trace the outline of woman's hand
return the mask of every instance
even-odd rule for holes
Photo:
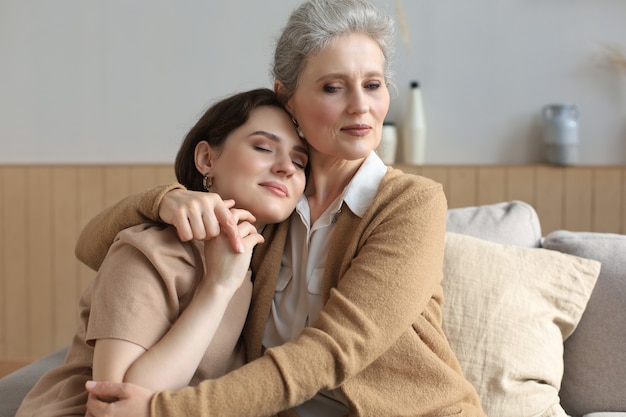
[[[97,382],[89,381],[86,384],[86,388],[89,393],[86,417],[149,417],[149,406],[151,398],[154,393],[147,389],[133,384],[127,383]]]
[[[210,240],[204,241],[205,257],[206,264],[204,285],[209,286],[220,286],[230,288],[233,293],[241,286],[249,268],[253,249],[255,245],[259,244],[264,242],[264,238],[256,229],[253,225],[246,221],[237,224],[238,234],[241,238],[245,250],[241,253],[234,253],[227,238],[222,234]]]
[[[235,202],[231,200],[222,200],[219,194],[176,189],[165,194],[159,206],[159,216],[165,222],[174,226],[177,230],[179,237],[182,241],[188,241],[192,239],[205,240],[218,236],[222,231],[228,237],[234,250],[240,253],[246,251],[237,227],[238,223],[245,221],[253,223],[257,220],[249,211],[238,209],[233,209]]]

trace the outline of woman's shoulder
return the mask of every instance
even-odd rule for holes
[[[140,252],[146,257],[155,263],[159,258],[166,259],[175,258],[193,264],[195,256],[197,242],[181,242],[174,227],[166,224],[153,222],[147,222],[141,224],[129,227],[119,232],[114,241],[112,248],[116,247],[127,246],[134,248]]]
[[[398,230],[400,234],[413,227],[422,228],[426,224],[436,224],[445,226],[447,209],[447,200],[441,184],[431,179],[417,175],[405,173],[400,170],[389,167],[387,172],[381,181],[376,195],[368,211],[363,217],[366,221],[382,224],[392,219],[399,221],[402,225]]]
[[[119,232],[115,238],[115,241],[133,242],[138,244],[155,243],[171,244],[182,243],[179,238],[174,227],[163,223],[147,222],[132,226],[127,228]]]
[[[388,167],[387,173],[386,173],[381,182],[379,189],[382,191],[387,190],[388,192],[397,194],[402,193],[404,194],[409,193],[417,195],[420,194],[443,194],[443,185],[429,178],[413,174],[406,173],[399,169],[391,167]]]

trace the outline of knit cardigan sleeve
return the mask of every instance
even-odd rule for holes
[[[299,404],[311,398],[320,390],[341,387],[344,383],[350,389],[342,389],[349,401],[367,393],[364,389],[369,383],[361,378],[364,370],[386,354],[401,337],[413,331],[412,326],[429,306],[442,278],[442,270],[446,212],[445,196],[439,184],[412,176],[398,174],[392,170],[383,180],[374,202],[361,219],[344,206],[334,233],[325,270],[324,306],[317,321],[293,340],[283,345],[267,350],[263,356],[224,377],[178,391],[156,393],[151,402],[151,417],[186,415],[213,416],[260,416],[271,415]],[[262,291],[263,280],[274,281],[260,270],[255,280],[255,291]],[[264,310],[252,312],[248,316],[265,314]],[[259,328],[256,333],[260,338],[263,330]],[[275,268],[268,275],[277,273]]]
[[[82,230],[75,248],[75,255],[82,262],[94,270],[98,270],[117,234],[124,229],[133,226],[150,221],[161,221],[159,217],[159,204],[166,193],[174,189],[184,189],[185,187],[177,183],[159,186],[127,197],[96,215]]]

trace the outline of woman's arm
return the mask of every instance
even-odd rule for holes
[[[130,382],[155,391],[179,389],[189,384],[199,365],[217,329],[232,295],[226,289],[216,289],[212,291],[200,291],[173,326],[157,344],[147,350],[140,346],[126,340],[107,338],[97,340],[94,352],[93,379],[97,381]]]
[[[237,224],[241,221],[255,222],[254,216],[244,210],[230,210],[234,205],[234,201],[230,200],[223,201],[218,194],[188,191],[180,184],[165,185],[129,196],[101,212],[84,227],[78,239],[75,249],[75,254],[78,259],[94,270],[99,268],[115,236],[123,229],[148,221],[163,222],[173,225],[182,241],[187,241],[192,239],[203,240],[217,236],[222,231],[227,235],[234,250],[243,253],[244,248],[237,230]]]
[[[382,182],[377,206],[370,207],[362,220],[346,209],[338,220],[325,270],[325,295],[327,299],[317,321],[292,341],[266,351],[264,356],[216,380],[207,380],[196,386],[173,392],[157,392],[150,403],[152,417],[183,415],[191,412],[202,416],[217,415],[225,417],[242,415],[251,416],[270,415],[302,403],[323,389],[333,389],[347,383],[354,385],[353,381],[403,337],[403,343],[418,343],[419,336],[413,334],[412,325],[417,321],[422,321],[442,278],[443,251],[445,238],[446,200],[441,186],[431,183],[416,185],[413,180]],[[269,277],[259,274],[255,277],[255,293],[259,292],[263,281]],[[442,334],[436,333],[437,343],[446,344]],[[250,310],[249,317],[259,315],[259,311]],[[380,375],[387,379],[393,379],[393,375]],[[448,367],[442,363],[441,369]]]
[[[411,181],[382,182],[379,190],[388,197],[377,207],[370,208],[362,220],[347,211],[340,216],[334,236],[362,236],[357,242],[330,249],[326,271],[335,282],[328,291],[328,299],[315,323],[294,340],[266,351],[264,356],[216,380],[207,380],[195,387],[188,387],[178,391],[158,392],[151,399],[150,410],[153,417],[184,415],[255,416],[270,415],[302,403],[311,398],[321,389],[332,389],[350,381],[385,353],[404,334],[410,331],[412,323],[423,313],[441,281],[446,215],[446,203],[442,188],[431,184],[416,192]],[[94,399],[92,405],[113,411],[112,416],[128,416],[120,404],[109,407]],[[255,280],[255,294],[264,279],[258,274]]]
[[[165,194],[172,190],[184,188],[181,184],[171,184],[154,188],[147,191],[135,194],[125,198],[114,205],[101,212],[93,218],[89,222],[82,230],[75,247],[75,255],[82,262],[94,270],[98,270],[104,259],[116,235],[123,229],[149,221],[160,221],[159,214],[159,205]]]
[[[253,247],[264,240],[250,223],[246,222],[238,226],[246,251],[240,254],[234,253],[224,234],[204,243],[207,268],[190,303],[163,337],[153,346],[146,350],[133,342],[116,338],[104,338],[96,340],[93,368],[93,378],[98,381],[129,382],[154,390],[169,390],[181,388],[189,384],[218,328],[231,299],[244,282],[244,278],[249,275],[248,268]],[[115,281],[110,281],[110,285],[115,285]],[[100,295],[95,291],[93,297]]]

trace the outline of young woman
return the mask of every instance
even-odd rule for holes
[[[188,133],[177,155],[175,167],[178,180],[190,190],[213,192],[225,199],[237,199],[239,209],[233,212],[245,252],[236,253],[223,235],[205,242],[180,242],[173,227],[155,223],[146,223],[123,230],[117,236],[92,285],[84,294],[80,303],[81,326],[74,338],[64,365],[46,374],[26,397],[16,416],[44,415],[48,416],[85,415],[87,398],[85,382],[91,379],[102,381],[132,382],[154,390],[176,389],[220,376],[244,363],[244,353],[240,342],[240,334],[249,308],[252,286],[248,270],[253,247],[264,240],[256,229],[287,219],[305,188],[305,168],[308,162],[308,149],[298,136],[290,118],[272,90],[260,89],[234,95],[213,105]]]
[[[394,25],[389,17],[365,0],[309,0],[293,12],[276,46],[274,60],[275,89],[310,146],[311,174],[304,194],[289,220],[264,231],[266,244],[256,249],[252,263],[255,288],[244,334],[249,363],[225,376],[177,391],[156,392],[130,384],[90,383],[89,411],[95,416],[267,416],[272,414],[310,416],[484,416],[477,394],[465,378],[441,328],[442,270],[447,203],[441,186],[425,178],[405,174],[385,166],[373,151],[380,141],[382,126],[391,99],[387,88]],[[213,197],[176,190],[166,194],[160,206],[163,220],[172,221],[185,237],[205,234],[200,220],[184,220],[195,217],[192,201],[216,212],[221,210]],[[136,198],[123,203],[107,222],[91,224],[83,240],[98,239],[107,227],[120,228],[137,220],[137,208],[159,206],[159,199]],[[101,395],[118,398],[112,405],[100,400]],[[98,260],[81,257],[93,265]],[[106,248],[108,236],[99,243]]]

